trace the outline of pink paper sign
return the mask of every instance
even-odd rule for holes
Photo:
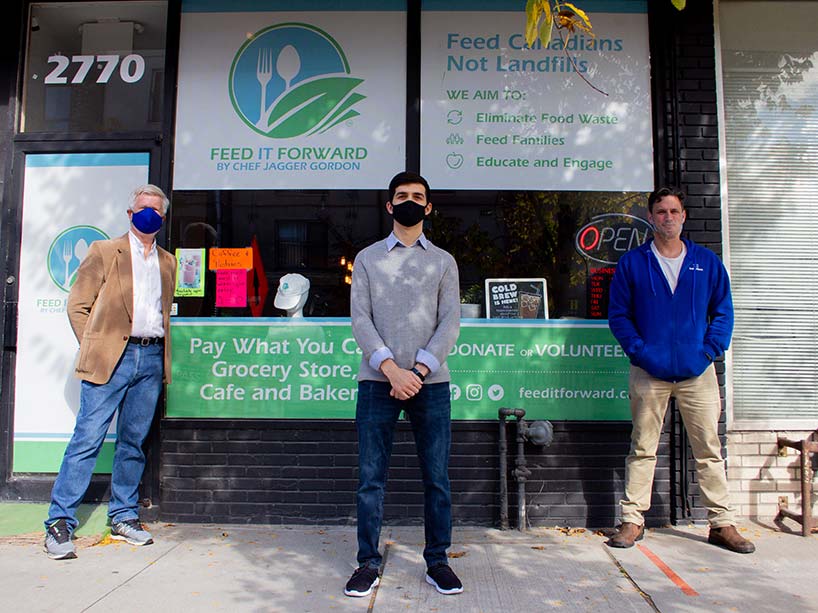
[[[243,307],[247,307],[247,274],[246,270],[231,269],[225,270],[216,270],[216,307],[226,307],[230,308]]]

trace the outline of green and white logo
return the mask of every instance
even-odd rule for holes
[[[282,23],[261,30],[252,36],[236,53],[229,73],[229,92],[232,104],[237,113],[251,129],[269,138],[280,139],[322,133],[361,114],[352,108],[366,97],[354,91],[364,80],[351,77],[349,63],[339,44],[326,32],[314,26],[302,23]]]
[[[68,228],[59,234],[50,245],[47,257],[47,267],[51,279],[61,290],[68,292],[76,280],[76,273],[92,242],[110,238],[103,231],[93,226],[82,225]]]

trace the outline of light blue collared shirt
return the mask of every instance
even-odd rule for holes
[[[412,245],[404,245],[396,236],[393,231],[386,239],[387,252],[389,252],[395,247],[399,244],[404,247],[414,246]],[[429,241],[422,232],[414,244],[420,244],[423,249],[428,249]]]

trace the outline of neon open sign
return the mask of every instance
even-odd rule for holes
[[[628,251],[644,243],[652,233],[653,227],[645,220],[636,216],[620,213],[606,213],[595,217],[575,234],[575,245],[578,252],[583,256],[591,260],[605,264],[616,264],[619,258]]]

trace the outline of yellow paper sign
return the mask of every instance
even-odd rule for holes
[[[209,251],[209,270],[225,270],[232,269],[247,270],[252,269],[252,246],[245,248],[211,248]]]

